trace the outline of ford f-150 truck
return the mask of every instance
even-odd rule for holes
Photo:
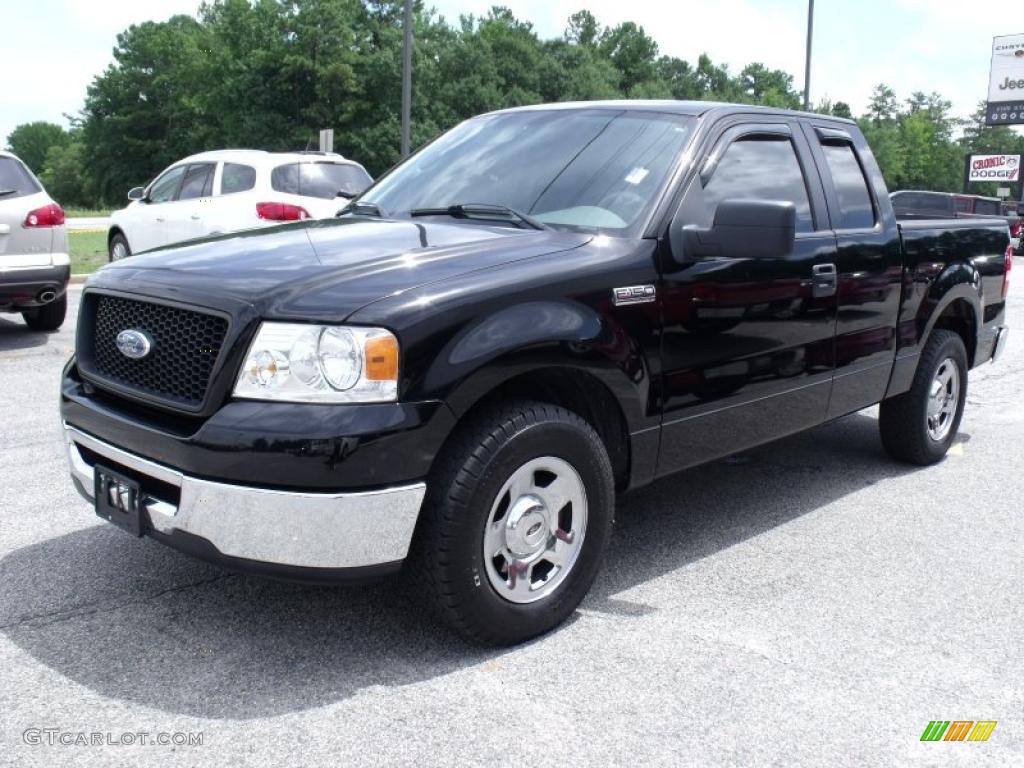
[[[1011,262],[1006,221],[998,219],[896,221],[877,163],[853,121],[735,104],[642,101],[547,105],[499,111],[467,120],[422,149],[341,210],[337,218],[219,236],[139,255],[105,267],[90,279],[82,296],[75,353],[63,374],[61,412],[73,481],[101,518],[185,552],[237,569],[317,582],[368,578],[403,570],[455,630],[481,643],[512,644],[555,627],[575,610],[596,576],[611,528],[617,493],[880,403],[881,444],[897,459],[924,465],[941,460],[954,439],[964,410],[969,369],[998,357],[1007,337],[1004,308]]]

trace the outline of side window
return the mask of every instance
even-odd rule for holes
[[[256,170],[252,167],[247,165],[234,163],[224,163],[222,173],[221,194],[230,194],[249,190],[254,188],[256,179]]]
[[[964,197],[954,197],[954,211],[961,213],[968,213],[972,212],[971,199]]]
[[[839,229],[853,229],[872,228],[876,222],[873,204],[862,168],[850,143],[837,143],[823,144],[822,148],[834,185],[840,208],[838,219],[832,223]]]
[[[794,202],[796,209],[796,232],[808,232],[814,229],[806,183],[792,142],[786,138],[751,137],[738,140],[729,145],[705,187],[701,188],[699,179],[690,187],[684,205],[687,221],[706,228],[713,223],[714,215],[719,203],[727,199],[756,199]]]
[[[215,164],[211,163],[189,165],[184,177],[178,199],[183,200],[195,199],[203,197],[209,197],[212,193],[212,186]]]
[[[283,164],[273,169],[271,176],[271,186],[273,190],[280,192],[291,194],[299,194],[299,167],[297,163]]]
[[[160,203],[169,201],[176,198],[179,186],[187,166],[177,166],[167,171],[156,180],[152,185],[149,192],[148,198],[150,203]]]
[[[1000,204],[996,201],[976,199],[975,204],[975,213],[985,215],[999,215],[1000,209]]]

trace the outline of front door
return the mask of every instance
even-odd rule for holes
[[[663,312],[663,429],[658,471],[661,475],[741,450],[822,422],[826,417],[832,377],[836,293],[834,233],[830,230],[823,195],[806,140],[794,122],[754,122],[724,125],[708,146],[710,151],[696,156],[701,168],[687,188],[672,226],[711,226],[718,204],[724,200],[746,199],[790,202],[796,206],[796,240],[792,253],[769,258],[748,256],[743,251],[694,260],[663,275],[660,290]]]

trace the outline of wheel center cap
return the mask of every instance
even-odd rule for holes
[[[505,530],[506,545],[511,552],[520,557],[525,557],[536,554],[546,548],[548,533],[548,518],[546,508],[539,497],[532,495],[524,495],[514,502],[506,515]]]

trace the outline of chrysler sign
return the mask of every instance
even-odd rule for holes
[[[996,154],[994,155],[970,155],[968,166],[968,182],[994,181],[1008,183],[1020,181],[1020,155]]]
[[[1024,34],[994,37],[993,43],[987,105],[986,125],[999,125],[1024,124]]]

